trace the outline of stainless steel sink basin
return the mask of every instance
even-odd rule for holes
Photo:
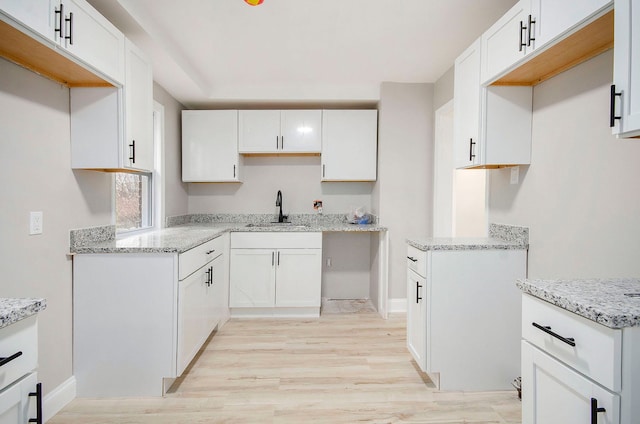
[[[284,223],[276,222],[269,222],[267,223],[251,223],[246,225],[246,227],[253,228],[277,228],[298,229],[302,229],[309,228],[309,225],[303,224],[297,224],[282,222]]]

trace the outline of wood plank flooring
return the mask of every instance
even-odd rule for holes
[[[76,399],[50,420],[48,424],[73,424],[112,423],[124,424],[205,423],[322,423],[333,424],[350,423],[509,424],[521,422],[521,406],[515,391],[471,393],[437,391],[429,380],[418,372],[405,346],[405,314],[392,315],[385,321],[372,311],[346,314],[326,314],[317,319],[232,319],[212,337],[184,375],[173,386],[165,398],[103,399]]]

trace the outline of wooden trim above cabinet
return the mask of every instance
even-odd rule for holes
[[[52,48],[25,34],[6,22],[0,20],[0,56],[52,80],[70,87],[78,87],[89,86],[96,87],[113,85],[58,52]]]
[[[585,61],[613,47],[614,39],[614,14],[611,10],[564,39],[552,45],[504,76],[495,81],[490,85],[536,85]]]

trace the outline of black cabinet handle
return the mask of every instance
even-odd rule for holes
[[[208,286],[210,286],[211,282],[211,275],[212,271],[211,267],[205,271],[207,278],[205,284]]]
[[[278,251],[277,254],[277,266],[281,265],[280,264],[280,251]]]
[[[57,27],[54,28],[54,33],[58,33],[60,38],[62,39],[63,37],[63,29],[62,31],[64,19],[63,10],[63,4],[60,4],[60,9],[54,9],[54,11],[55,15],[59,15],[57,21]]]
[[[210,267],[210,272],[209,276],[210,280],[210,285],[213,285],[214,284],[213,277],[214,273],[213,266]]]
[[[524,25],[523,21],[520,21],[520,25],[519,44],[519,51],[523,51],[523,47],[527,46],[525,42],[523,42],[523,32],[528,28]]]
[[[418,302],[423,299],[419,296],[420,292],[419,294],[420,287],[421,289],[422,287],[417,280],[416,283],[416,303],[420,303]]]
[[[324,179],[325,175],[325,166],[323,163],[322,168],[322,176]]]
[[[602,407],[598,407],[598,403],[596,398],[591,398],[591,424],[597,424],[598,422],[597,414],[601,412],[606,412],[606,409]]]
[[[532,325],[537,328],[546,333],[552,336],[573,347],[577,346],[576,345],[575,340],[574,338],[566,338],[562,336],[559,335],[551,330],[551,327],[547,326],[543,326],[534,322],[533,321]]]
[[[208,255],[215,252],[215,249],[214,249],[207,251],[206,254]]]
[[[533,26],[536,22],[536,20],[532,19],[532,15],[528,15],[528,28],[527,33],[528,31],[527,42],[527,46],[531,46],[531,42],[536,40],[535,39],[535,35],[533,32]],[[532,32],[534,36],[532,38]]]
[[[284,147],[284,136],[281,136],[281,148],[283,151]]]
[[[233,165],[233,178],[236,178],[236,165]]]
[[[417,259],[410,256],[407,256],[407,259],[411,260],[413,262],[417,262]]]
[[[31,397],[36,397],[36,418],[31,418],[27,421],[30,423],[43,424],[42,397],[42,383],[36,383],[36,392],[30,392],[29,395]]]
[[[276,136],[276,150],[280,149],[279,148],[279,136]]]
[[[70,12],[68,18],[65,18],[65,22],[70,24],[69,25],[66,32],[65,39],[68,40],[70,45],[73,45],[73,12]]]
[[[274,266],[275,262],[275,252],[272,252],[272,266]]]
[[[129,160],[131,160],[135,165],[135,139],[134,141],[133,139],[131,144],[129,144],[131,155],[129,156]]]
[[[2,366],[8,363],[21,356],[22,355],[22,351],[20,351],[8,357],[0,358],[0,366]]]
[[[473,147],[476,143],[475,142],[474,143],[472,138],[470,138],[469,151],[469,161],[473,161],[473,160],[476,156],[473,152]]]
[[[610,127],[614,127],[615,123],[615,120],[620,120],[622,116],[616,116],[615,113],[615,99],[616,97],[620,97],[622,96],[622,92],[616,92],[615,85],[616,84],[612,84],[611,86],[610,97]]]

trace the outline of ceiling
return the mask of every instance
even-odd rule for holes
[[[149,53],[153,63],[154,79],[179,101],[189,108],[203,108],[223,105],[298,104],[374,104],[379,100],[380,82],[434,82],[451,67],[456,57],[476,38],[514,4],[515,0],[264,0],[264,4],[253,7],[240,0],[87,0],[140,47]]]

